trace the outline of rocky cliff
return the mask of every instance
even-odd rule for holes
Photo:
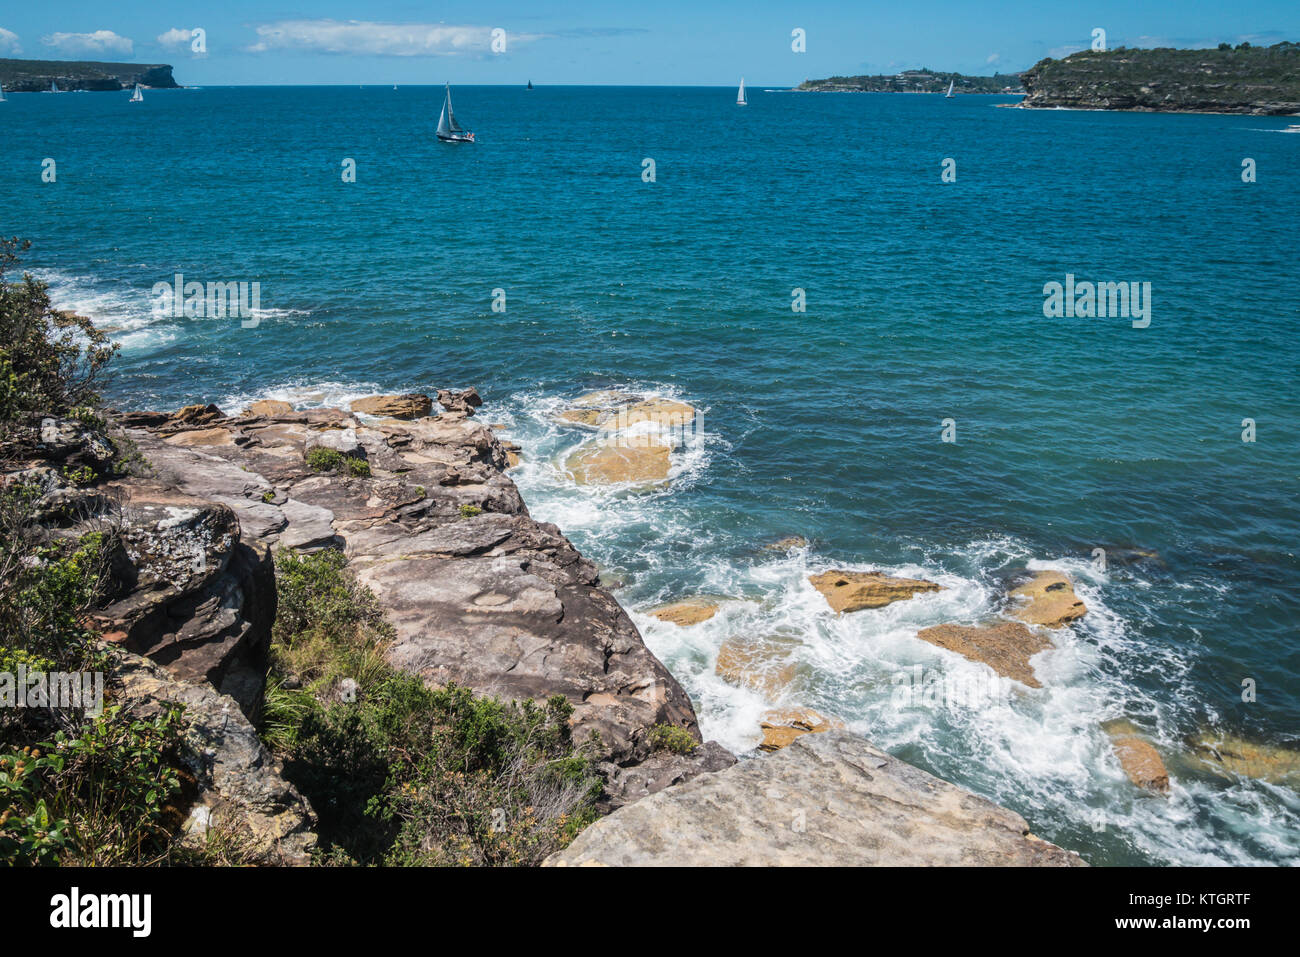
[[[138,83],[144,87],[168,89],[179,88],[172,75],[172,66],[165,64],[140,64],[87,61],[58,61],[10,59],[0,58],[0,82],[8,92],[46,92],[56,83],[60,91],[118,91],[132,87]]]
[[[274,550],[342,549],[357,579],[375,593],[393,632],[388,662],[436,687],[452,683],[505,699],[567,697],[575,740],[585,741],[606,788],[601,810],[611,812],[550,863],[659,864],[1074,864],[1078,858],[1032,836],[1020,816],[909,766],[815,716],[765,725],[764,749],[779,753],[741,763],[715,743],[702,743],[692,704],[582,556],[555,526],[533,520],[508,474],[512,449],[473,414],[481,400],[471,391],[439,393],[440,414],[424,395],[371,397],[345,409],[296,410],[284,403],[263,402],[232,416],[213,406],[114,414],[114,441],[92,424],[58,417],[43,420],[31,459],[2,477],[39,488],[39,521],[52,535],[75,539],[91,529],[112,529],[115,545],[108,599],[93,614],[95,629],[118,653],[111,698],[145,719],[169,703],[185,705],[191,790],[181,843],[203,838],[210,828],[236,823],[261,861],[305,863],[316,840],[314,811],[257,735],[277,601]],[[874,607],[938,585],[834,571],[821,586],[834,608]],[[125,475],[120,458],[123,437],[138,450],[140,465]],[[662,746],[665,725],[673,727],[674,746]]]
[[[1044,59],[1022,75],[1028,94],[1020,106],[1027,108],[1059,108],[1175,112],[1211,112],[1280,115],[1300,115],[1300,44],[1280,43],[1270,47],[1252,47],[1248,43],[1232,49],[1225,44],[1214,50],[1138,49],[1121,48],[1105,52],[1083,51],[1060,60]]]

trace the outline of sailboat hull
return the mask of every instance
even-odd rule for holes
[[[475,142],[473,133],[447,133],[437,132],[437,137],[440,141],[450,143],[471,143]]]

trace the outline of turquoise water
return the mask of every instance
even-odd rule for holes
[[[517,479],[535,516],[556,522],[598,563],[656,651],[693,695],[705,732],[741,752],[757,744],[757,718],[773,703],[812,705],[903,757],[1019,810],[1037,833],[1100,863],[1298,863],[1300,796],[1283,786],[1210,774],[1186,758],[1185,738],[1208,728],[1295,748],[1300,722],[1300,654],[1297,650],[1298,443],[1296,222],[1300,220],[1300,136],[1281,135],[1282,119],[998,110],[999,98],[752,92],[744,110],[724,88],[457,88],[457,115],[480,139],[472,148],[434,142],[441,87],[158,90],[132,106],[122,94],[12,95],[0,109],[0,232],[32,238],[29,266],[53,283],[56,299],[112,328],[124,346],[111,398],[123,408],[167,407],[213,399],[232,412],[256,396],[329,404],[371,392],[476,385],[526,454]],[[914,667],[968,678],[978,667],[914,639],[919,627],[991,614],[1006,576],[1026,566],[1070,571],[1091,613],[1035,662],[1044,688],[978,707],[897,708],[891,698],[893,675]],[[549,415],[575,395],[613,386],[679,397],[703,409],[702,428],[676,456],[673,483],[652,494],[576,488],[555,464],[584,435],[555,427]],[[805,577],[828,567],[883,568],[944,583],[941,594],[835,619]],[[782,636],[794,644],[799,677],[784,703],[726,686],[712,674],[718,647],[729,635]],[[1151,282],[1151,326],[1138,330],[1126,318],[1044,318],[1042,285],[1070,273],[1087,280]],[[153,317],[151,288],[179,271],[191,280],[261,282],[261,322]],[[1129,717],[1162,749],[1175,781],[1170,799],[1141,797],[1124,779],[1098,723]],[[657,602],[700,592],[730,598],[714,620],[683,630],[643,614]],[[788,555],[761,546],[787,534],[811,543]],[[1241,182],[1242,158],[1256,160],[1258,182]],[[957,182],[940,182],[943,158],[957,161]],[[57,183],[41,182],[43,158],[57,161]],[[340,163],[355,158],[357,182],[342,183]],[[791,311],[793,288],[806,289],[807,312]],[[1257,701],[1241,701],[1242,678],[1257,681]],[[1258,441],[1242,442],[1242,419],[1257,421]],[[940,441],[946,418],[956,420],[957,443]],[[656,182],[641,181],[644,158],[655,159]],[[506,312],[491,310],[496,288],[506,290]]]

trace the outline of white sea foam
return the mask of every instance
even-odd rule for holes
[[[1168,799],[1145,796],[1127,780],[1100,725],[1111,718],[1134,717],[1162,753],[1173,757],[1186,750],[1178,731],[1182,715],[1205,708],[1190,676],[1197,650],[1142,639],[1107,602],[1116,581],[1086,557],[1037,555],[1028,545],[1007,535],[979,540],[940,556],[895,565],[843,564],[809,547],[782,552],[737,549],[691,494],[714,463],[727,462],[729,448],[707,429],[686,453],[668,486],[640,493],[574,485],[557,463],[587,434],[556,423],[554,414],[570,405],[573,394],[532,393],[480,411],[524,447],[524,464],[512,472],[535,518],[556,522],[598,565],[625,605],[649,646],[693,697],[704,735],[739,753],[756,747],[763,712],[786,704],[813,707],[885,748],[1023,813],[1037,833],[1054,834],[1086,855],[1102,843],[1114,854],[1184,864],[1299,862],[1300,798],[1277,799],[1260,782],[1219,783],[1171,767],[1174,783]],[[976,623],[1000,614],[1006,568],[1064,570],[1089,609],[1084,619],[1051,633],[1054,646],[1031,659],[1042,688],[1013,684],[1011,694],[970,704],[961,700],[931,707],[899,707],[894,692],[895,675],[919,667],[963,687],[990,677],[989,668],[915,638],[921,628],[948,622]],[[871,569],[938,582],[945,590],[877,609],[836,616],[807,578],[831,567]],[[720,647],[731,636],[780,639],[797,677],[774,699],[724,682],[714,671]],[[658,620],[647,612],[661,602],[697,595],[723,596],[716,616],[686,628]],[[1142,580],[1131,568],[1125,570],[1123,588],[1163,601],[1166,586]],[[672,389],[636,383],[617,388],[698,403]],[[1158,696],[1138,692],[1147,686],[1163,689]]]
[[[210,320],[189,317],[181,318],[157,314],[151,290],[118,281],[110,281],[91,274],[77,274],[51,269],[35,269],[32,275],[48,284],[50,299],[54,308],[73,312],[91,319],[99,330],[104,332],[126,352],[145,352],[173,342],[183,335],[186,323]],[[231,322],[250,320],[263,321],[312,315],[309,309],[267,307],[252,310],[252,315],[239,320],[224,317],[210,321]]]
[[[374,395],[381,391],[377,383],[369,382],[345,382],[298,379],[248,392],[236,392],[219,399],[216,403],[226,414],[234,414],[248,407],[252,402],[262,400],[275,400],[287,402],[296,409],[327,408],[348,409],[352,401],[367,396]]]

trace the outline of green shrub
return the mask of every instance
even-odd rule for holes
[[[595,816],[594,804],[601,787],[587,759],[572,742],[568,721],[573,709],[561,695],[543,704],[477,697],[465,688],[428,689],[419,677],[394,670],[383,656],[393,637],[371,593],[354,582],[341,553],[327,550],[307,555],[278,554],[281,611],[273,634],[272,663],[262,727],[263,739],[284,759],[285,775],[309,798],[318,815],[321,863],[406,864],[534,864],[566,843]],[[356,681],[356,700],[340,700],[344,678]]]
[[[180,707],[171,705],[151,720],[140,720],[113,706],[71,732],[60,731],[49,742],[0,753],[0,864],[74,863],[91,866],[154,864],[165,859],[179,814],[173,803],[183,787],[178,769],[182,729]]]
[[[675,725],[667,724],[656,724],[650,729],[648,738],[653,750],[665,750],[679,754],[688,754],[694,751],[699,742],[685,729]]]
[[[461,516],[466,518],[478,516],[484,512],[482,508],[478,506],[467,504],[462,504],[459,509]]]
[[[308,467],[314,471],[346,473],[353,476],[368,477],[371,473],[370,465],[365,459],[320,446],[316,446],[308,451],[305,458]]]
[[[0,238],[0,443],[13,436],[13,426],[28,425],[41,416],[63,416],[78,410],[92,410],[99,405],[99,386],[105,367],[118,348],[87,319],[51,308],[46,284],[25,273],[20,281],[7,281],[6,276],[19,261],[19,253],[30,248],[30,242]],[[0,454],[10,451],[0,447]]]

